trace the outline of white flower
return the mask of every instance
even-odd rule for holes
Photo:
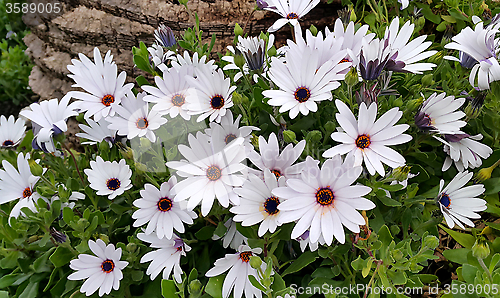
[[[124,193],[124,191],[130,189],[132,186],[130,178],[131,178],[132,172],[124,159],[121,159],[119,163],[115,161],[112,162],[103,160],[99,155],[95,161],[90,161],[91,169],[85,169],[84,171],[87,176],[90,183],[90,187],[95,190],[97,190],[97,195],[108,195],[108,199],[112,200],[116,197]]]
[[[346,59],[356,65],[358,64],[363,42],[369,43],[375,36],[375,33],[371,33],[367,34],[369,27],[368,25],[362,25],[359,29],[355,30],[355,24],[351,21],[344,30],[344,24],[339,17],[335,22],[334,27],[334,31],[330,32],[327,26],[325,30],[326,36],[332,34],[335,39],[334,44],[341,44],[341,50],[347,50],[347,55]]]
[[[342,165],[341,156],[337,155],[332,159],[326,160],[320,170],[319,166],[308,157],[307,170],[303,171],[300,179],[290,179],[286,181],[287,187],[276,187],[271,193],[286,200],[277,207],[281,211],[280,222],[285,223],[299,220],[292,231],[291,238],[298,238],[308,229],[311,243],[318,242],[321,235],[327,245],[331,245],[334,237],[341,243],[345,242],[344,226],[355,233],[360,233],[359,225],[366,225],[363,216],[355,210],[369,210],[376,207],[374,203],[362,197],[371,192],[371,188],[363,185],[350,185],[357,180],[362,171],[362,167],[352,167],[353,159],[348,157]]]
[[[364,103],[361,103],[359,109],[359,116],[357,120],[346,104],[339,100],[336,100],[336,106],[339,111],[336,115],[337,120],[344,132],[335,132],[331,134],[332,139],[343,144],[341,144],[329,149],[323,153],[323,157],[332,157],[338,154],[350,153],[346,157],[354,156],[355,160],[354,165],[359,166],[364,162],[369,173],[373,175],[377,172],[382,176],[386,175],[382,162],[392,168],[396,168],[405,164],[405,160],[403,156],[396,151],[386,146],[406,143],[412,139],[411,135],[402,134],[409,128],[408,124],[395,125],[403,114],[397,107],[390,110],[376,120],[377,110],[377,104],[373,103],[368,109]]]
[[[193,89],[186,97],[186,107],[189,115],[197,115],[201,114],[197,119],[197,123],[208,117],[210,122],[215,121],[220,122],[222,116],[226,114],[227,109],[233,106],[231,95],[237,87],[235,86],[230,86],[230,78],[224,78],[224,72],[220,69],[216,72],[196,71],[197,79],[186,76],[186,79]]]
[[[157,87],[143,85],[141,88],[150,94],[144,97],[144,101],[155,103],[152,109],[163,115],[169,114],[170,118],[174,118],[179,115],[186,120],[190,120],[190,116],[186,109],[186,98],[190,91],[190,86],[186,80],[186,76],[193,76],[194,69],[189,67],[188,65],[184,65],[178,68],[173,68],[168,72],[163,72],[163,78],[156,76],[155,81]]]
[[[155,135],[153,131],[157,129],[163,124],[167,123],[167,119],[163,118],[159,113],[153,110],[149,110],[148,103],[142,100],[147,93],[144,92],[137,94],[137,98],[131,93],[127,94],[122,100],[122,103],[114,108],[117,114],[113,117],[105,118],[110,123],[107,128],[117,130],[118,135],[126,135],[128,139],[132,139],[136,137],[147,137],[151,142],[155,142]]]
[[[456,224],[463,229],[465,229],[462,223],[463,223],[474,228],[474,223],[468,218],[477,219],[481,218],[481,216],[475,212],[483,211],[487,208],[485,200],[476,198],[486,190],[482,184],[473,185],[464,187],[474,175],[466,171],[464,172],[459,172],[443,190],[444,180],[440,180],[440,186],[438,198],[437,198],[440,209],[443,214],[447,224],[452,229]]]
[[[238,115],[238,116],[234,121],[232,112],[228,110],[225,116],[221,118],[220,124],[212,122],[210,124],[210,128],[205,129],[206,134],[211,137],[210,140],[211,143],[214,147],[215,152],[221,151],[227,145],[232,141],[238,138],[244,138],[243,144],[248,152],[253,149],[253,147],[250,140],[252,131],[255,130],[260,130],[259,128],[252,126],[245,126],[239,127],[239,125],[242,115]]]
[[[160,45],[155,43],[152,46],[147,48],[148,52],[149,52],[151,61],[153,62],[154,66],[161,70],[163,72],[168,72],[169,70],[165,64],[168,60],[176,59],[175,58],[175,52],[168,50],[165,54],[163,47]],[[155,36],[156,38],[156,33]]]
[[[110,293],[112,289],[118,290],[120,285],[120,281],[123,277],[122,271],[129,263],[126,261],[120,261],[122,253],[121,248],[116,249],[113,244],[106,245],[100,238],[96,242],[89,240],[88,244],[90,249],[96,256],[85,254],[79,254],[78,259],[75,259],[70,262],[70,268],[77,271],[68,276],[68,280],[78,280],[87,279],[80,288],[80,292],[89,296],[99,289],[99,297]]]
[[[299,25],[298,19],[299,19],[305,15],[317,5],[321,1],[317,0],[268,0],[267,3],[269,6],[263,9],[267,10],[272,11],[282,16],[282,18],[277,20],[268,30],[270,32],[276,31],[286,24],[289,23],[295,27],[295,26]]]
[[[240,233],[237,229],[236,223],[230,218],[224,224],[224,226],[228,229],[222,238],[223,242],[223,247],[226,248],[229,246],[237,251],[239,246],[243,244],[247,244],[247,238]],[[217,236],[219,235],[214,234],[212,237],[212,240],[218,240],[222,237]]]
[[[30,157],[29,152],[24,156],[22,152],[17,155],[17,170],[7,160],[3,160],[2,163],[3,169],[0,169],[0,204],[2,204],[19,199],[19,202],[11,209],[10,217],[18,217],[21,213],[20,208],[27,207],[33,211],[37,211],[34,202],[40,197],[38,193],[35,192],[35,185],[40,178],[40,177],[32,175],[28,161]]]
[[[278,140],[275,134],[271,133],[267,143],[263,136],[259,136],[259,154],[255,151],[250,152],[248,157],[253,164],[262,171],[269,169],[277,178],[284,176],[286,179],[291,178],[298,178],[306,163],[302,162],[293,165],[301,155],[304,149],[306,144],[305,140],[300,141],[295,147],[291,144],[289,144],[280,152]]]
[[[473,66],[469,78],[470,83],[474,88],[476,85],[476,75],[477,77],[477,88],[480,90],[484,90],[489,89],[489,83],[495,81],[500,80],[500,66],[497,57],[498,52],[500,49],[495,39],[496,34],[499,32],[500,24],[496,24],[487,28],[483,28],[483,23],[479,22],[473,31],[470,27],[463,28],[460,33],[452,38],[452,42],[445,45],[445,48],[458,50],[463,52],[479,62]]]
[[[460,128],[466,125],[467,123],[460,119],[464,117],[465,113],[458,110],[465,102],[466,98],[456,98],[453,96],[446,96],[446,93],[436,94],[438,93],[434,93],[426,99],[423,103],[415,117],[415,122],[418,128],[424,131],[429,131],[444,134],[451,134],[460,133]]]
[[[436,138],[444,143],[444,151],[450,156],[447,156],[443,165],[442,171],[447,171],[450,167],[453,161],[460,173],[469,168],[472,169],[482,166],[482,159],[486,159],[492,154],[493,150],[488,146],[475,140],[480,140],[484,137],[481,134],[470,136],[466,133],[461,135],[444,135],[445,140],[438,138]]]
[[[430,63],[415,63],[436,54],[438,52],[434,50],[423,52],[432,45],[431,41],[424,42],[428,35],[421,35],[410,42],[415,26],[408,21],[399,30],[399,18],[395,17],[385,32],[384,42],[388,42],[388,45],[391,50],[390,61],[387,65],[387,69],[389,70],[401,72],[409,72],[419,74],[423,71],[430,70],[437,65]],[[394,53],[398,55],[394,59],[393,57]]]
[[[141,198],[134,201],[132,204],[140,209],[133,213],[132,218],[137,219],[132,226],[137,227],[148,223],[145,233],[148,235],[155,231],[158,238],[164,238],[171,239],[174,233],[173,229],[180,233],[184,233],[185,229],[183,223],[193,224],[193,219],[197,218],[196,212],[188,211],[183,208],[183,202],[174,202],[174,193],[170,190],[177,182],[177,178],[173,175],[168,181],[161,184],[160,191],[153,184],[144,184],[144,190],[140,190]]]
[[[20,115],[26,117],[36,124],[34,129],[36,133],[34,140],[34,142],[45,151],[51,152],[55,152],[55,148],[52,137],[61,133],[67,131],[67,119],[72,116],[78,115],[77,109],[77,103],[68,104],[71,97],[67,95],[65,95],[60,102],[56,98],[38,103],[34,103],[30,105],[30,110],[24,110],[20,112]]]
[[[236,205],[239,201],[239,197],[233,192],[233,187],[241,186],[245,180],[236,173],[246,170],[246,166],[242,163],[246,156],[244,147],[242,145],[243,139],[241,138],[232,142],[221,151],[215,152],[208,141],[208,137],[200,132],[198,132],[195,138],[191,133],[188,137],[190,147],[180,144],[177,149],[188,160],[166,162],[166,165],[170,168],[177,170],[177,174],[182,177],[186,177],[186,179],[174,185],[172,189],[176,194],[174,199],[176,202],[188,199],[187,210],[192,210],[201,202],[202,215],[206,216],[211,210],[215,197],[223,207],[227,208],[230,201]]]
[[[277,227],[282,225],[279,221],[279,216],[280,212],[278,207],[282,200],[271,194],[272,190],[279,186],[284,186],[285,180],[284,176],[277,180],[277,178],[269,169],[265,169],[264,174],[264,181],[255,175],[251,174],[241,188],[234,188],[234,192],[240,196],[240,204],[235,206],[229,210],[236,215],[232,219],[237,222],[242,222],[242,226],[251,226],[261,222],[258,232],[260,238],[268,231],[274,233]]]
[[[196,70],[199,71],[209,73],[213,72],[217,69],[217,65],[213,64],[216,62],[214,60],[210,60],[206,63],[207,57],[206,54],[200,58],[197,52],[194,53],[192,59],[191,58],[188,51],[184,51],[183,57],[179,53],[172,61],[172,67],[178,70],[185,65],[191,69],[187,72],[190,74],[197,74]]]
[[[274,106],[280,106],[279,113],[289,111],[290,118],[295,118],[299,112],[304,115],[308,115],[309,111],[316,112],[318,108],[317,102],[332,99],[332,91],[340,86],[339,80],[343,80],[346,75],[340,73],[349,67],[351,63],[342,63],[338,64],[345,55],[339,55],[336,61],[329,60],[319,66],[319,56],[320,50],[306,47],[300,52],[292,51],[285,52],[285,62],[273,57],[268,75],[271,79],[281,90],[266,90],[261,93],[270,99],[267,104]]]
[[[116,136],[116,130],[108,128],[109,123],[106,119],[102,118],[97,122],[89,118],[86,121],[88,125],[83,124],[79,124],[79,128],[85,132],[83,133],[77,133],[76,136],[80,138],[84,138],[90,141],[81,142],[82,145],[90,144],[91,145],[99,143],[105,140],[111,145],[114,144]]]
[[[399,3],[401,3],[401,6],[400,10],[402,10],[408,7],[410,0],[398,0]]]
[[[205,274],[208,277],[212,277],[220,275],[229,270],[224,280],[222,291],[222,298],[228,298],[234,287],[233,298],[241,298],[241,297],[245,291],[245,298],[251,298],[255,297],[260,298],[262,297],[262,292],[251,284],[248,278],[249,275],[253,275],[258,281],[258,271],[250,266],[250,257],[256,254],[260,254],[262,251],[261,247],[252,249],[246,245],[241,245],[238,249],[238,253],[232,254],[226,254],[224,258],[219,259],[215,262],[214,267]],[[261,269],[264,271],[267,265],[263,261]]]
[[[25,134],[26,129],[25,122],[22,118],[19,118],[14,122],[15,119],[13,115],[10,115],[8,119],[2,115],[0,118],[0,147],[5,148],[16,146],[23,138]]]
[[[150,251],[143,256],[140,261],[142,263],[152,261],[148,267],[146,274],[150,275],[151,280],[154,280],[163,269],[162,279],[169,279],[172,272],[177,283],[183,282],[181,276],[183,272],[180,266],[180,260],[181,256],[186,256],[186,252],[190,252],[191,248],[175,235],[172,239],[162,238],[164,239],[159,239],[154,233],[149,235],[142,233],[137,234],[137,238],[145,242],[151,243],[150,248],[159,248],[156,250]]]
[[[68,65],[68,70],[73,74],[67,75],[75,81],[74,87],[80,87],[87,92],[73,91],[67,94],[72,97],[80,100],[79,107],[82,111],[86,111],[85,116],[87,118],[94,116],[94,120],[98,121],[103,117],[114,116],[114,107],[119,104],[127,92],[131,92],[134,84],[130,83],[124,85],[126,78],[126,74],[124,70],[117,77],[117,66],[112,60],[112,56],[108,50],[103,62],[99,49],[96,47],[94,50],[94,63],[84,55],[80,53],[79,56],[80,60],[72,59],[73,65]]]
[[[309,238],[310,233],[307,229],[302,235],[294,240],[298,241],[302,252],[304,252],[308,245],[309,245],[310,252],[311,251],[316,251],[318,248],[320,244],[325,245],[326,243],[323,236],[321,235],[318,240],[319,241],[313,242],[312,242],[310,236]]]

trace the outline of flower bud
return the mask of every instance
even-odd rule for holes
[[[421,82],[422,82],[422,86],[426,87],[434,84],[436,82],[433,79],[433,74],[428,74],[423,76]]]
[[[147,138],[140,138],[140,146],[145,149],[150,148],[151,146],[151,141]]]
[[[242,95],[237,92],[233,92],[232,95],[232,100],[235,105],[238,105],[243,103]]]
[[[260,268],[262,264],[262,259],[261,261],[260,257],[256,256],[251,256],[250,259],[250,264],[252,268],[256,269]]]
[[[312,23],[309,29],[313,36],[317,36],[318,30]]]
[[[491,178],[492,172],[494,168],[495,167],[487,167],[489,168],[484,168],[478,171],[475,177],[475,181],[480,182],[482,182],[486,180]]]
[[[253,146],[258,148],[259,146],[259,137],[254,133],[252,133],[251,137],[250,141],[251,139],[251,143]]]
[[[174,34],[171,28],[163,24],[160,24],[158,28],[154,30],[154,35],[157,42],[159,43],[164,47],[171,47],[175,46],[177,42],[176,41]]]
[[[351,87],[355,86],[359,81],[358,74],[355,68],[353,67],[351,67],[349,71],[346,75],[344,81],[345,79],[346,84]]]
[[[107,141],[103,140],[103,141],[99,143],[99,152],[109,152],[110,148],[109,143]]]
[[[317,130],[315,130],[308,132],[308,134],[306,136],[306,142],[317,143],[321,140],[322,136],[322,134],[321,132]]]
[[[295,132],[294,132],[290,130],[284,130],[283,133],[284,141],[287,143],[291,143],[296,141],[296,136]]]
[[[107,245],[109,242],[109,238],[108,236],[104,234],[100,234],[99,237],[99,239],[103,240]]]
[[[412,111],[418,108],[423,102],[423,98],[418,98],[420,99],[414,99],[409,101],[408,100],[407,107],[408,112]]]
[[[472,248],[472,255],[477,258],[480,259],[484,259],[488,257],[490,253],[490,249],[488,244],[485,239],[481,237],[482,238],[478,238]]]
[[[403,181],[407,179],[411,168],[411,166],[404,165],[406,166],[401,166],[397,168],[393,169],[392,173],[392,177],[398,181],[402,182]]]
[[[236,49],[234,57],[234,63],[238,68],[242,69],[246,62],[245,58],[242,54],[238,49]]]
[[[428,58],[428,60],[430,63],[439,64],[443,58],[444,56],[444,52],[442,51],[440,51],[438,52],[432,56]]]
[[[235,23],[234,33],[236,38],[241,35],[243,35],[243,30],[238,23]]]
[[[335,131],[337,126],[335,123],[329,120],[324,126],[325,130],[326,130],[327,134],[331,134],[330,133]]]
[[[43,173],[43,169],[35,160],[31,159],[28,161],[31,173],[35,176],[41,176]]]
[[[188,293],[190,294],[190,298],[197,298],[201,296],[203,287],[202,283],[197,279],[195,279],[190,282],[188,286]]]

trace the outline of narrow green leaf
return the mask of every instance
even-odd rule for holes
[[[471,249],[475,242],[475,237],[469,234],[457,232],[447,228],[440,224],[439,227],[441,228],[449,234],[454,239],[461,245],[466,248]]]
[[[315,261],[318,256],[317,252],[313,252],[307,251],[304,253],[287,268],[282,274],[282,276],[284,276],[288,274],[297,272],[311,263]]]
[[[250,275],[248,277],[252,285],[257,288],[263,292],[265,292],[265,289],[255,277],[256,276]]]

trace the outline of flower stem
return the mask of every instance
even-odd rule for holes
[[[493,284],[493,279],[491,273],[485,264],[483,260],[484,259],[478,258],[477,259],[479,263],[483,269],[487,274],[490,284]]]
[[[372,284],[382,262],[380,259],[378,262],[377,260],[377,266],[367,286],[366,291],[363,297],[364,298],[366,298],[368,294],[368,290],[369,290]]]
[[[77,163],[76,159],[74,155],[71,151],[67,146],[67,145],[63,143],[62,145],[66,151],[70,154],[74,163],[79,176],[83,186],[84,188],[86,185],[85,181],[81,173],[77,164]]]

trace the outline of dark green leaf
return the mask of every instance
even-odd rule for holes
[[[313,252],[307,251],[301,255],[297,260],[293,261],[291,265],[282,273],[282,276],[284,276],[291,273],[297,272],[311,263],[315,261],[318,256],[317,252]]]
[[[65,265],[70,262],[70,261],[74,256],[72,252],[66,248],[61,246],[59,246],[53,254],[49,257],[50,261],[54,264],[55,267],[61,267]]]
[[[198,240],[202,240],[202,241],[210,239],[213,235],[216,228],[213,226],[206,226],[202,228],[197,232],[196,231],[195,235]]]
[[[253,286],[257,288],[263,292],[265,292],[265,289],[255,277],[256,276],[250,275],[248,277],[250,281],[250,282]]]
[[[475,242],[475,237],[469,234],[457,232],[449,229],[441,225],[438,225],[446,232],[461,245],[466,248],[471,249]]]

